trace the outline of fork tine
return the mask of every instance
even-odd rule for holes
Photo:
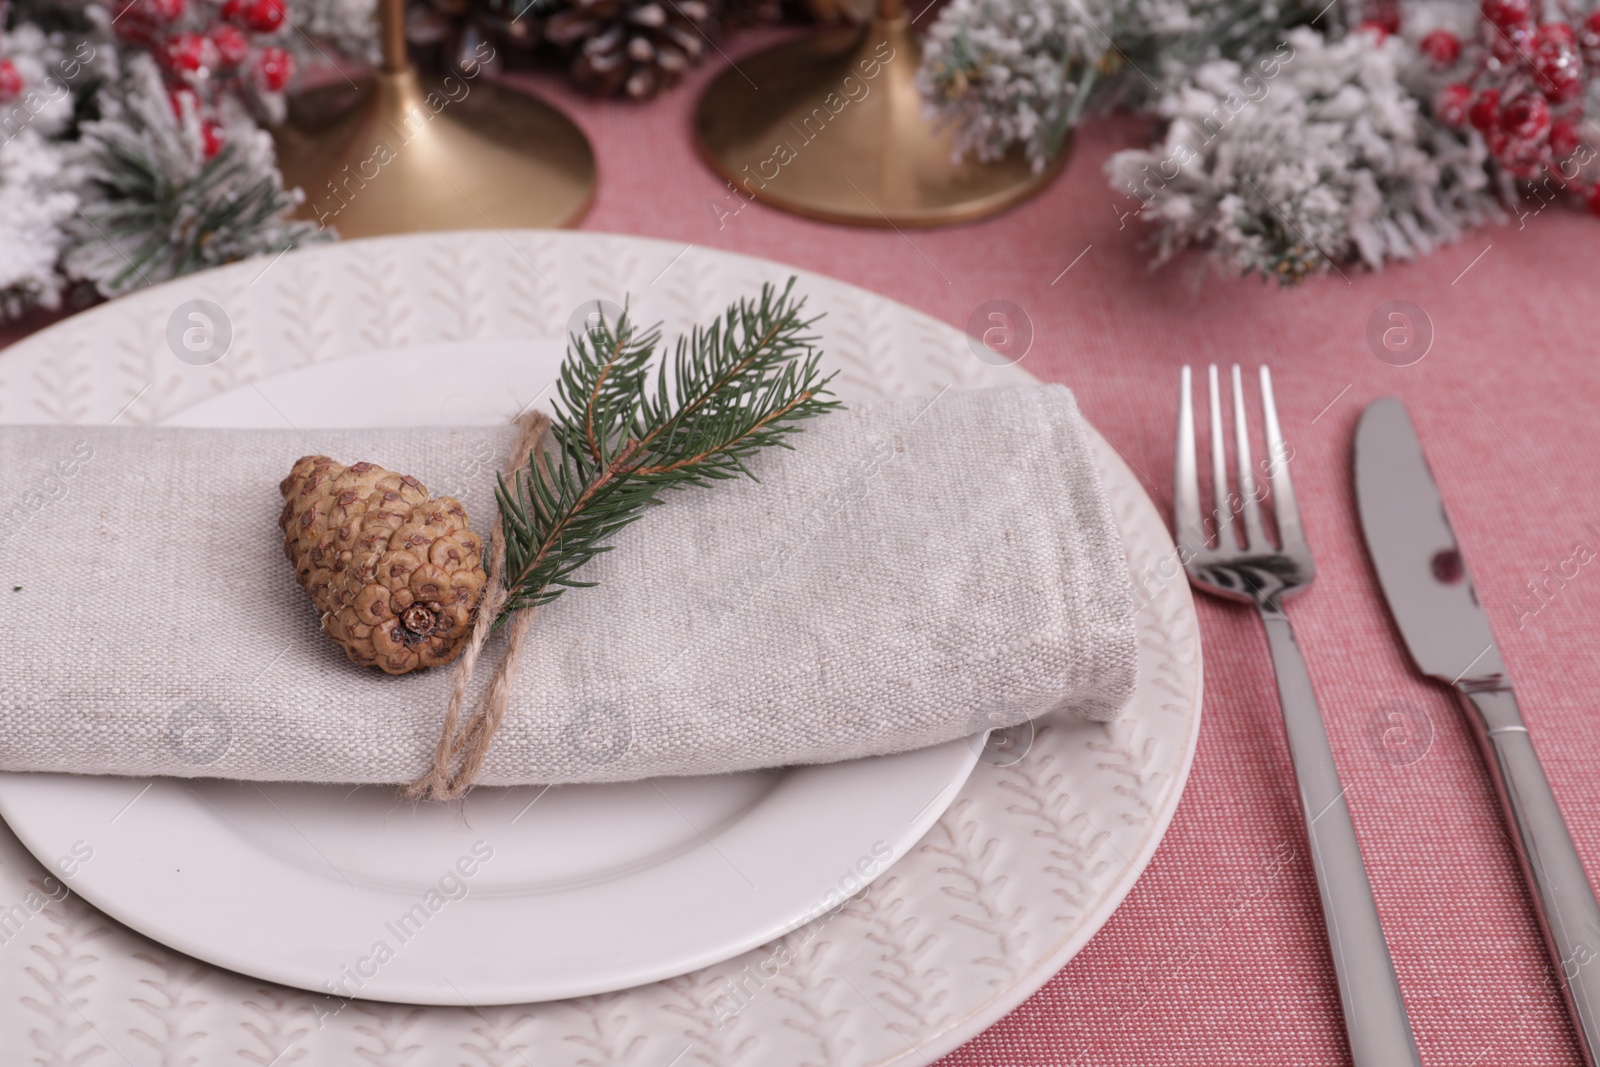
[[[1268,455],[1270,481],[1273,495],[1280,543],[1285,550],[1307,548],[1289,470],[1290,454],[1281,433],[1269,368],[1263,364],[1259,371]]]
[[[1253,468],[1240,367],[1236,363],[1232,368],[1232,384],[1236,442],[1236,460],[1239,476],[1239,488],[1246,533],[1246,547],[1253,551],[1269,550],[1273,547],[1267,540],[1263,524],[1256,479]]]
[[[1232,522],[1233,512],[1229,490],[1222,424],[1217,366],[1213,364],[1208,367],[1211,454],[1214,508],[1214,518],[1218,547],[1222,549],[1236,547],[1232,538]]]
[[[1191,368],[1184,364],[1181,374],[1181,394],[1176,435],[1174,491],[1174,515],[1178,543],[1184,554],[1185,563],[1206,549],[1205,531],[1201,524],[1192,396]]]

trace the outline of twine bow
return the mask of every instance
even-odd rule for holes
[[[405,798],[441,801],[461,798],[475,785],[494,737],[504,720],[521,650],[534,613],[532,607],[517,612],[511,620],[506,652],[486,690],[480,695],[469,716],[463,720],[462,711],[480,656],[509,597],[504,581],[506,555],[503,522],[497,518],[492,529],[486,590],[478,608],[470,637],[455,667],[452,679],[452,692],[431,769],[401,790]],[[504,472],[507,480],[516,478],[551,425],[549,417],[532,410],[517,418],[518,433]]]

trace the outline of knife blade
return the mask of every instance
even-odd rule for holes
[[[1354,480],[1361,527],[1379,584],[1409,653],[1419,671],[1454,687],[1466,709],[1517,841],[1519,858],[1548,949],[1562,976],[1564,993],[1586,1063],[1593,1067],[1600,1052],[1600,922],[1600,907],[1526,730],[1502,657],[1461,553],[1439,491],[1406,408],[1397,398],[1382,398],[1368,405],[1361,418],[1354,441]]]
[[[1406,409],[1398,399],[1386,398],[1374,401],[1363,414],[1357,431],[1355,461],[1357,502],[1369,553],[1393,614],[1413,660],[1422,672],[1453,686],[1469,675],[1474,679],[1504,678],[1505,670],[1489,624],[1463,560],[1446,511]]]

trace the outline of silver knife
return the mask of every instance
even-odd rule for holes
[[[1550,953],[1563,978],[1563,988],[1587,1065],[1595,1067],[1600,1047],[1600,907],[1532,745],[1496,643],[1461,556],[1443,502],[1406,409],[1397,398],[1374,400],[1362,415],[1355,438],[1354,463],[1356,495],[1366,544],[1389,606],[1415,665],[1425,674],[1453,686],[1463,702],[1502,799],[1506,819],[1516,832],[1519,856]]]

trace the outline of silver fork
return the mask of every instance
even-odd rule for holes
[[[1353,1062],[1358,1067],[1416,1067],[1418,1054],[1329,742],[1305,663],[1283,605],[1312,582],[1316,570],[1302,527],[1289,472],[1290,454],[1282,438],[1267,366],[1259,368],[1271,493],[1275,505],[1278,545],[1268,539],[1263,523],[1261,487],[1252,464],[1240,369],[1231,369],[1239,491],[1236,497],[1229,494],[1217,369],[1213,364],[1209,372],[1215,546],[1202,522],[1189,366],[1183,366],[1176,446],[1175,515],[1180,552],[1191,584],[1214,594],[1254,604],[1262,619],[1276,673],[1281,706],[1327,929]],[[1243,546],[1236,539],[1235,511],[1243,516]]]

